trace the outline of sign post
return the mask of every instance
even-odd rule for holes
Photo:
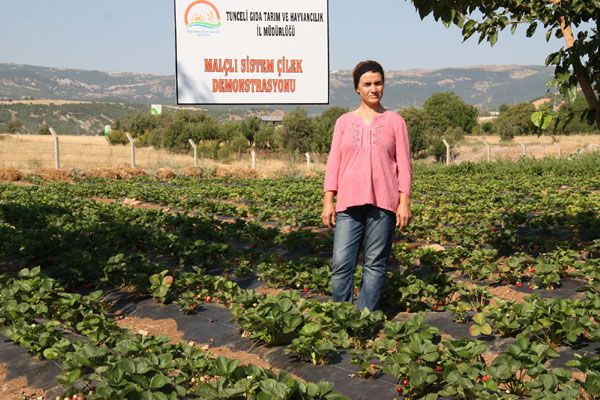
[[[152,104],[151,107],[151,115],[160,115],[162,112],[162,105],[158,104]]]

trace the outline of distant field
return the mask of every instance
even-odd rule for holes
[[[98,136],[73,136],[65,135],[60,137],[59,148],[61,168],[70,169],[82,169],[122,167],[127,167],[131,165],[131,147],[127,145],[110,145],[104,137]],[[0,134],[0,167],[12,167],[26,171],[55,166],[54,153],[54,141],[51,136],[39,135],[16,135]],[[244,171],[259,176],[271,176],[308,171],[304,157],[300,157],[295,160],[287,160],[274,155],[259,154],[257,160],[257,171],[251,173],[251,155],[246,151],[239,155],[235,154],[226,162],[217,162],[210,159],[206,159],[199,153],[199,167],[220,169],[226,171]],[[192,150],[189,154],[179,154],[147,147],[137,147],[136,152],[136,166],[153,171],[160,168],[179,169],[195,166]],[[323,169],[323,163],[315,163],[310,168],[311,172]]]
[[[60,137],[60,159],[62,168],[71,169],[85,169],[105,167],[126,167],[131,165],[131,149],[129,145],[110,145],[102,136],[79,136],[65,135]],[[54,142],[52,137],[39,135],[6,135],[0,135],[0,167],[13,167],[26,170],[54,166]],[[496,136],[489,136],[486,141],[490,146],[490,160],[508,159],[515,160],[525,156],[533,158],[557,157],[559,149],[549,136],[529,136],[519,137],[507,142],[501,140]],[[170,168],[176,169],[194,166],[193,153],[179,154],[147,147],[136,148],[136,165],[146,169]],[[306,168],[305,158],[301,155],[292,161],[288,156],[262,153],[258,155],[257,174],[261,176],[271,176],[292,171],[296,173],[298,168]],[[600,151],[600,135],[575,135],[558,137],[561,157],[567,157],[572,154],[585,152]],[[483,161],[487,159],[487,152],[481,137],[467,136],[459,146],[453,149],[453,162],[475,161]],[[250,169],[251,159],[249,152],[245,151],[239,155],[235,154],[225,162],[216,162],[199,155],[199,165],[204,167],[232,169]],[[311,165],[311,171],[319,171],[323,169],[326,155],[320,155],[317,162]]]
[[[539,136],[534,135],[516,137],[511,141],[502,141],[499,136],[488,136],[486,140],[490,147],[490,160],[507,159],[514,160],[524,156],[536,158],[553,157],[557,157],[560,149],[561,157],[566,157],[574,153],[600,151],[600,135],[587,135],[555,136],[557,141],[555,145],[551,136]],[[481,136],[467,136],[463,142],[455,149],[456,153],[456,160],[460,162],[465,161],[478,161],[487,159],[487,151]]]

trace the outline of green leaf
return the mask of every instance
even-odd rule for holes
[[[493,33],[488,36],[488,40],[490,43],[492,47],[496,44],[498,37],[498,33],[499,32],[495,31]]]
[[[135,366],[135,372],[138,374],[144,374],[152,369],[152,366],[149,361],[143,358],[138,358],[134,360],[133,361],[133,362]]]
[[[226,377],[230,376],[234,371],[240,364],[240,360],[229,360],[226,358],[221,356],[215,361],[215,365],[217,374]]]
[[[492,329],[491,325],[486,323],[486,324],[481,325],[481,333],[483,333],[485,335],[491,335],[492,333]]]
[[[44,358],[48,359],[49,360],[53,360],[57,359],[60,355],[59,351],[53,348],[48,348],[44,350],[43,353]]]
[[[532,22],[528,28],[526,32],[526,36],[528,37],[532,37],[535,32],[537,28],[537,22]]]
[[[481,334],[481,327],[478,325],[471,325],[469,328],[469,334],[473,336],[477,336]]]
[[[300,331],[301,336],[302,335],[309,336],[313,336],[317,333],[321,331],[322,327],[321,324],[315,322],[311,322],[306,324],[305,324]]]
[[[478,324],[481,325],[485,323],[486,321],[485,315],[482,313],[478,313],[473,316],[473,321]]]
[[[542,130],[546,130],[550,125],[552,123],[553,117],[547,113],[543,111],[537,111],[531,114],[531,120],[533,124],[537,127]]]
[[[59,375],[57,379],[58,383],[65,385],[69,385],[73,384],[76,380],[80,378],[81,374],[81,370],[79,369],[74,369],[69,371],[65,371],[60,375]]]
[[[271,398],[279,400],[283,400],[287,399],[290,391],[289,387],[283,383],[278,382],[273,379],[266,379],[261,382],[259,386],[262,391],[272,396]]]
[[[159,389],[163,387],[169,383],[169,381],[167,377],[163,374],[159,372],[151,378],[149,387],[152,389]]]

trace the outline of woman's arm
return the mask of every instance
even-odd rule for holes
[[[401,229],[409,225],[412,218],[412,214],[410,208],[410,196],[405,193],[400,192],[400,201],[398,207],[396,211],[396,226]]]
[[[324,194],[322,215],[321,215],[323,224],[329,228],[335,225],[335,211],[334,198],[337,193],[338,187],[338,179],[340,170],[341,158],[341,143],[342,129],[340,119],[337,119],[335,126],[330,151],[328,157],[324,182]]]
[[[332,228],[335,224],[336,215],[335,211],[334,200],[335,192],[331,191],[326,191],[324,194],[322,216],[321,214],[323,224],[328,228]]]
[[[398,188],[400,195],[400,200],[396,212],[396,226],[401,229],[408,225],[413,217],[410,208],[410,198],[412,182],[412,165],[410,155],[410,149],[407,126],[405,122],[402,118],[400,124],[397,130],[396,143],[396,158],[397,166]]]

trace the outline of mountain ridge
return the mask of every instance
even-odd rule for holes
[[[390,70],[386,71],[385,105],[391,108],[402,108],[410,106],[420,106],[433,93],[443,91],[453,91],[466,102],[484,109],[495,109],[502,103],[515,103],[533,100],[546,95],[546,82],[554,76],[551,68],[541,66],[512,64],[508,65],[482,65],[428,69]],[[175,76],[145,73],[91,70],[67,68],[45,67],[13,63],[0,63],[0,99],[46,99],[136,103],[147,104],[154,103],[175,104]],[[353,107],[356,103],[356,96],[353,88],[350,70],[335,70],[330,72],[330,106]],[[322,110],[322,106],[311,106],[311,109]]]

